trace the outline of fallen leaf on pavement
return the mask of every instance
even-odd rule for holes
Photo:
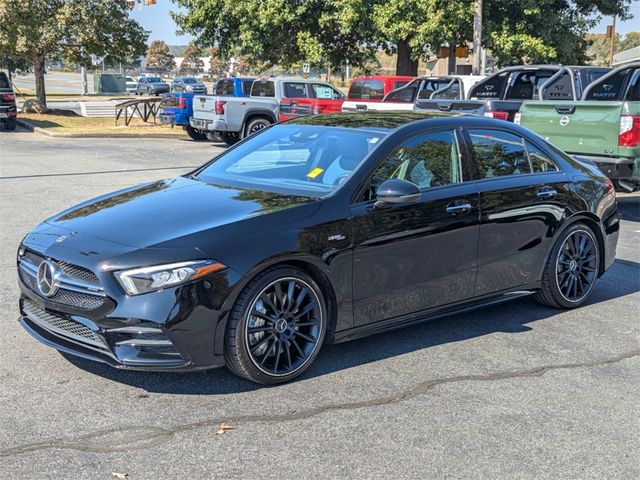
[[[220,424],[219,427],[218,431],[214,434],[219,435],[220,435],[224,434],[226,430],[234,429],[234,427],[224,422]]]
[[[112,472],[111,475],[116,478],[123,480],[127,478],[129,475],[126,473],[124,473]]]

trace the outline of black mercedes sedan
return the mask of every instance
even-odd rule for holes
[[[598,281],[614,260],[620,224],[613,184],[592,165],[574,160],[526,129],[494,119],[413,112],[371,112],[304,117],[270,127],[234,146],[190,174],[121,190],[77,205],[46,220],[24,238],[17,255],[21,296],[19,303],[22,325],[34,338],[58,350],[126,369],[157,370],[186,370],[228,366],[234,373],[258,383],[273,384],[293,379],[309,368],[324,343],[335,343],[531,294],[546,306],[574,308],[586,302]]]

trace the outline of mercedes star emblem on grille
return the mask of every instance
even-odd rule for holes
[[[37,283],[39,291],[46,297],[50,297],[54,295],[58,289],[58,286],[55,281],[56,272],[56,268],[54,264],[47,260],[45,260],[39,264],[37,275]]]

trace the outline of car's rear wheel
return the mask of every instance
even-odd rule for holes
[[[226,145],[231,146],[238,142],[239,141],[239,137],[236,133],[223,132],[221,135],[222,140]]]
[[[191,139],[195,140],[196,141],[203,141],[207,140],[207,135],[201,131],[197,130],[190,126],[187,126],[186,129],[187,133]]]
[[[537,300],[546,305],[558,308],[575,308],[585,303],[590,295],[597,280],[598,276],[600,256],[599,245],[592,230],[586,225],[582,223],[576,223],[561,234],[553,248],[544,270],[541,290],[536,296]]]
[[[240,295],[232,312],[226,334],[225,358],[228,367],[236,374],[252,381],[263,384],[275,384],[289,381],[303,373],[315,359],[323,342],[326,329],[326,305],[322,291],[315,281],[303,271],[292,267],[276,267],[264,272],[248,284]]]
[[[262,117],[258,117],[250,121],[246,126],[245,130],[244,137],[250,136],[271,125],[273,123],[267,119]]]

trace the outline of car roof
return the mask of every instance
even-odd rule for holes
[[[372,111],[368,112],[346,112],[331,114],[303,116],[286,122],[290,124],[337,127],[359,129],[379,129],[392,130],[411,123],[424,120],[439,119],[445,119],[453,117],[461,117],[462,115],[454,113],[432,112],[404,111],[385,111],[381,112]]]

